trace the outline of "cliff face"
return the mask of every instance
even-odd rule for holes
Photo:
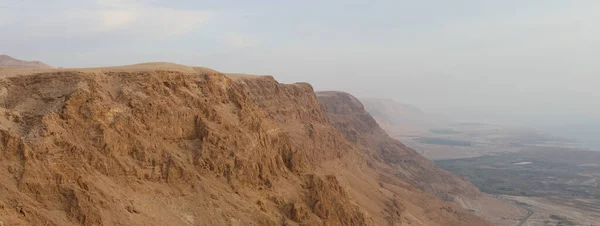
[[[409,182],[424,191],[434,194],[443,200],[449,201],[453,201],[455,197],[472,199],[476,198],[480,194],[478,189],[474,185],[439,168],[422,156],[391,137],[378,125],[376,121],[370,114],[366,112],[361,102],[350,94],[342,92],[318,92],[318,97],[325,107],[334,126],[340,130],[349,140],[355,144],[374,161],[384,163],[386,168],[389,167],[393,174]]]
[[[464,211],[453,207],[412,187],[409,177],[378,171],[364,155],[365,146],[356,144],[358,138],[350,138],[333,126],[329,116],[308,84],[281,85],[271,77],[229,76],[209,69],[185,67],[171,64],[144,64],[126,67],[91,69],[5,72],[0,78],[0,219],[6,225],[297,225],[399,225],[482,225],[486,223]],[[395,158],[406,154],[388,153]],[[384,152],[395,152],[386,146]]]

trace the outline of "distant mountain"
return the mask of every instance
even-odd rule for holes
[[[52,67],[46,64],[39,61],[28,61],[16,59],[11,57],[7,55],[0,55],[0,67],[5,66],[12,67],[16,67],[37,68],[52,68]]]
[[[426,114],[420,109],[414,106],[405,104],[397,103],[392,100],[386,99],[360,99],[366,109],[376,120],[378,124],[392,136],[420,135],[432,128],[436,128],[449,123],[446,120]]]
[[[546,126],[540,128],[554,135],[573,139],[581,142],[582,147],[589,148],[593,150],[600,151],[600,139],[598,139],[598,134],[600,134],[600,121],[596,120],[588,120],[588,121],[577,123],[566,123],[562,125]]]

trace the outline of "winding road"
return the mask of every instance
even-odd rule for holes
[[[535,212],[528,207],[528,206],[514,200],[505,198],[506,197],[499,196],[495,196],[497,199],[502,200],[503,200],[508,203],[519,206],[519,207],[524,209],[528,211],[527,215],[522,219],[519,222],[516,226],[522,226],[526,224],[529,219]]]
[[[518,203],[514,203],[524,209],[526,209],[528,212],[527,216],[520,221],[517,225],[518,226],[523,226],[534,213],[534,211],[524,205]]]

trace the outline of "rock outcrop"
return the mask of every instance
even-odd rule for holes
[[[365,109],[360,101],[348,93],[340,92],[317,92],[318,97],[325,107],[330,119],[335,127],[339,129],[346,138],[360,148],[368,157],[374,161],[385,163],[386,166],[392,168],[395,175],[404,179],[424,191],[434,194],[443,200],[448,201],[453,201],[455,196],[474,198],[480,194],[479,190],[473,185],[461,178],[455,176],[448,172],[437,167],[433,163],[400,142],[392,138],[380,127],[376,121]]]
[[[161,63],[109,68],[0,71],[0,156],[0,220],[6,225],[487,225],[484,221],[465,211],[420,190],[430,191],[416,179],[426,174],[408,174],[401,171],[400,165],[407,164],[406,169],[419,169],[420,160],[400,151],[401,143],[390,141],[373,150],[371,139],[360,137],[370,124],[341,126],[323,106],[308,83],[280,84],[271,77],[227,75],[208,69]]]

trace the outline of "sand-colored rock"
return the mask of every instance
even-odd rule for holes
[[[479,190],[473,185],[467,181],[437,167],[433,163],[400,142],[392,138],[380,127],[372,116],[366,112],[360,101],[351,95],[343,92],[319,92],[318,97],[325,106],[331,120],[336,128],[339,128],[346,137],[357,146],[374,161],[383,162],[388,167],[392,168],[395,175],[416,186],[422,190],[436,195],[441,199],[448,201],[452,201],[455,196],[474,198],[480,194]]]
[[[438,184],[429,189],[407,173],[395,173],[399,164],[408,163],[407,170],[417,169],[419,161],[392,148],[402,144],[393,142],[381,150],[372,150],[372,157],[366,155],[368,146],[356,144],[360,137],[352,138],[332,124],[331,116],[321,104],[310,85],[303,83],[287,85],[279,83],[269,76],[230,76],[208,69],[160,63],[108,68],[80,69],[20,69],[0,70],[0,197],[4,207],[0,211],[0,218],[6,225],[487,225],[485,221],[418,189],[436,191]]]
[[[394,123],[417,120],[421,117],[427,117],[420,111],[409,106],[396,104],[392,102],[381,100],[367,99],[365,107],[352,95],[342,92],[317,92],[318,97],[325,106],[332,123],[339,129],[365,153],[367,159],[371,159],[371,165],[378,168],[378,172],[382,172],[379,178],[382,189],[389,187],[389,183],[397,178],[402,178],[402,181],[407,182],[426,192],[434,194],[443,200],[448,201],[472,212],[496,225],[516,225],[519,219],[527,214],[520,207],[479,191],[475,186],[465,180],[440,169],[412,149],[393,139],[378,125],[389,122],[388,118],[395,117]],[[398,215],[394,215],[392,211],[388,211],[388,218],[397,219]],[[393,124],[397,131],[404,130],[400,124]],[[380,116],[385,116],[383,121],[379,118],[370,115],[374,112]],[[376,105],[375,109],[367,109],[367,104]],[[403,201],[394,199],[394,203]],[[388,203],[389,207],[397,205],[392,205]]]

